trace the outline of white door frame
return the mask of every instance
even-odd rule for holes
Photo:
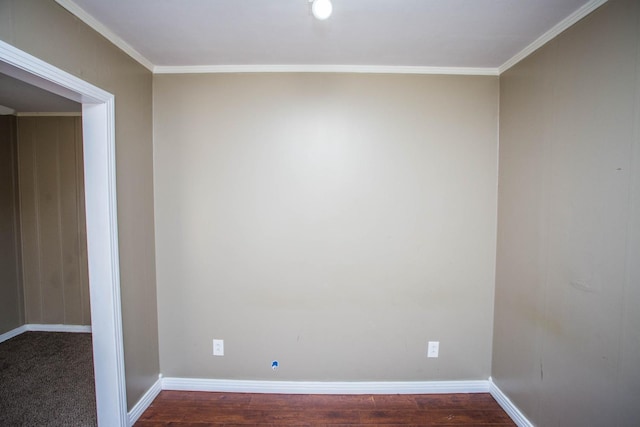
[[[121,313],[116,193],[114,96],[72,75],[34,57],[0,40],[0,72],[75,101],[82,103],[85,191],[89,278],[93,344],[93,352],[98,423],[103,426],[128,426]]]

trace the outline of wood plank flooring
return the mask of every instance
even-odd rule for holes
[[[162,391],[136,423],[134,427],[187,426],[328,426],[462,426],[511,426],[515,425],[489,393],[413,395],[298,395],[225,393]]]

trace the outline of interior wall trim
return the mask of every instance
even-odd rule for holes
[[[68,11],[94,30],[100,34],[150,71],[153,71],[154,65],[145,57],[121,38],[111,31],[110,29],[100,22],[71,0],[55,0],[58,4]]]
[[[76,112],[16,112],[14,116],[21,117],[81,117],[82,113],[80,111]]]
[[[27,331],[26,326],[27,325],[23,325],[21,326],[13,329],[2,334],[0,334],[0,343],[1,343],[21,334]]]
[[[14,109],[1,105],[0,106],[0,115],[16,115],[16,111]]]
[[[335,73],[367,73],[390,74],[469,75],[483,75],[498,76],[498,68],[460,67],[432,67],[410,66],[370,66],[348,65],[306,65],[302,64],[284,65],[267,65],[263,64],[251,65],[225,65],[183,66],[161,66],[155,65],[148,59],[98,20],[79,6],[72,0],[54,0],[60,5],[94,30],[103,36],[139,63],[155,74],[217,73],[237,73],[298,72]]]
[[[92,329],[90,325],[77,325],[55,324],[26,324],[0,335],[0,343],[1,343],[21,334],[28,331],[47,332],[85,333],[91,333]]]
[[[496,401],[519,427],[535,427],[493,381],[491,377],[487,380],[451,381],[420,381],[394,382],[390,381],[372,382],[314,382],[280,381],[228,380],[168,377],[163,378],[162,373],[156,382],[142,397],[129,413],[129,421],[131,426],[135,423],[162,390],[218,392],[243,393],[300,394],[432,394],[457,393],[484,393],[489,392]]]
[[[162,375],[160,374],[158,379],[131,409],[128,413],[129,426],[133,426],[140,417],[162,390]]]
[[[92,325],[97,414],[99,425],[127,426],[126,384],[124,360],[120,290],[116,187],[115,124],[115,99],[113,95],[83,80],[37,58],[5,42],[0,40],[0,72],[82,104],[84,152],[85,198],[88,262],[90,282],[90,300]]]
[[[527,57],[551,40],[608,1],[609,0],[591,0],[578,9],[573,13],[557,24],[504,63],[498,68],[498,74],[501,74]]]
[[[72,0],[54,0],[60,5],[90,27],[106,38],[123,51],[154,74],[213,73],[275,72],[317,72],[321,73],[330,72],[360,73],[411,74],[477,75],[491,75],[496,76],[501,74],[531,54],[565,30],[583,18],[609,0],[591,0],[549,30],[497,68],[449,67],[391,66],[323,65],[217,65],[191,66],[157,66],[103,24],[79,6]]]
[[[498,69],[488,67],[484,68],[476,67],[438,67],[416,66],[387,66],[365,65],[308,65],[300,64],[266,65],[214,65],[192,66],[155,66],[153,70],[154,74],[231,73],[350,73],[373,74],[412,74],[435,75],[471,75],[498,76]]]
[[[162,390],[223,392],[254,393],[293,394],[432,394],[455,393],[480,393],[489,391],[489,382],[485,380],[455,381],[422,381],[394,382],[390,381],[372,382],[310,382],[288,381],[263,381],[184,378],[167,377],[162,379]]]
[[[495,383],[491,377],[488,379],[489,391],[492,396],[516,424],[519,427],[534,427],[534,424],[529,421],[528,419],[518,408],[500,389]]]
[[[26,331],[51,332],[83,333],[91,333],[92,331],[91,325],[78,325],[56,324],[25,324]]]

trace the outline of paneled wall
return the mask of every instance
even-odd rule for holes
[[[23,297],[20,260],[19,216],[18,188],[17,175],[17,153],[16,116],[0,116],[0,335],[24,324]]]
[[[492,376],[496,383],[536,426],[640,426],[640,309],[640,73],[640,3],[636,0],[611,0],[500,77],[500,163],[495,318]]]
[[[18,122],[19,185],[21,209],[23,275],[26,323],[90,325],[90,315],[84,202],[81,117],[19,117]]]

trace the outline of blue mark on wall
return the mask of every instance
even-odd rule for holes
[[[280,363],[276,360],[274,360],[271,365],[272,369],[275,370],[278,368],[279,364]]]

